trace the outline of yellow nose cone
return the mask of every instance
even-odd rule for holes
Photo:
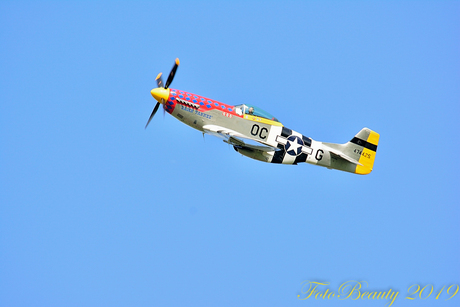
[[[163,100],[165,103],[169,97],[170,90],[169,89],[159,88],[155,88],[151,90],[151,94],[157,101],[161,103],[163,98]]]

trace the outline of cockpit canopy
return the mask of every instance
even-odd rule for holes
[[[252,105],[240,104],[242,105],[237,105],[233,108],[235,108],[235,112],[239,115],[247,114],[248,115],[252,115],[268,119],[273,121],[280,122],[274,116],[267,112],[259,108]]]

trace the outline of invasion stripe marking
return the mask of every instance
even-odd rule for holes
[[[302,152],[301,154],[296,157],[294,163],[292,163],[296,165],[301,162],[306,162],[308,155]]]
[[[311,143],[312,143],[311,139],[302,135],[302,139],[305,145],[309,147],[311,147]]]
[[[281,136],[286,137],[286,138],[290,136],[291,134],[292,136],[292,130],[288,128],[284,127],[283,126]]]
[[[284,149],[284,145],[280,143],[279,142],[277,148],[282,149],[280,150],[275,152],[275,153],[272,159],[271,163],[282,163],[284,159],[286,152]],[[286,138],[290,136],[292,134],[292,130],[287,128],[283,126],[282,129],[281,136]]]
[[[278,144],[277,148],[282,149],[274,153],[271,163],[283,163],[284,159],[286,155],[286,151],[285,147],[289,142],[287,138],[291,136],[296,136],[297,138],[301,138],[293,133],[292,130],[284,127],[282,129],[281,135],[276,136],[275,140]],[[302,135],[302,139],[303,143],[301,153],[294,158],[294,161],[292,161],[292,164],[296,164],[300,162],[306,162],[308,155],[311,155],[313,153],[313,149],[311,147],[312,140]]]
[[[356,137],[354,137],[350,142],[366,148],[375,152],[376,152],[377,148],[377,145],[375,145],[366,141],[363,140]]]

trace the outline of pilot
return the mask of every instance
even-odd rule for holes
[[[254,115],[254,108],[252,107],[250,107],[248,111],[248,112],[250,115]]]

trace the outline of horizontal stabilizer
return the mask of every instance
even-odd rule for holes
[[[339,151],[326,146],[324,146],[327,150],[333,154],[350,162],[357,165],[361,165],[362,167],[362,164],[358,161],[350,157]]]

